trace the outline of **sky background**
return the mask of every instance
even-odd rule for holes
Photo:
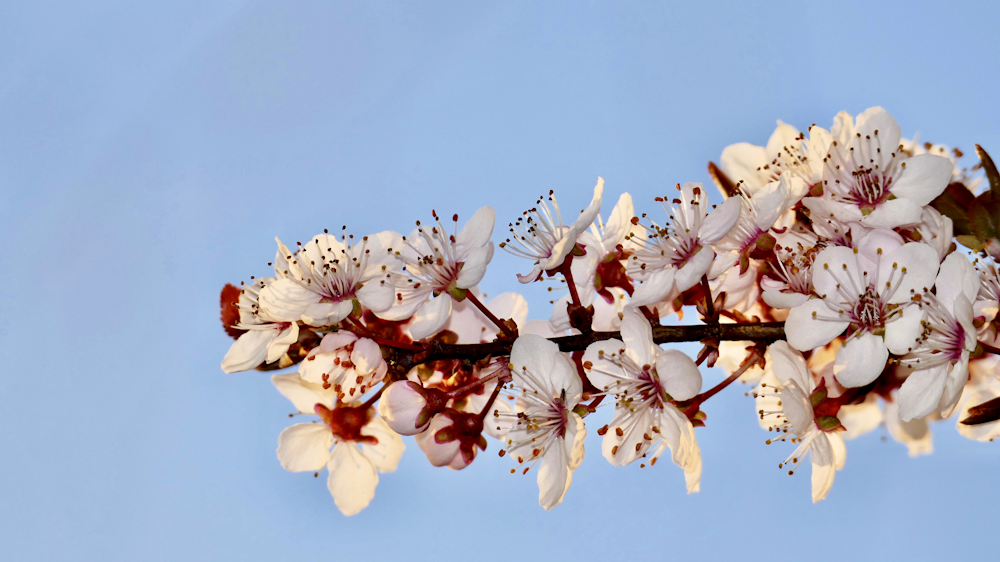
[[[282,470],[273,451],[292,407],[259,371],[225,376],[218,366],[230,343],[217,321],[221,285],[266,274],[276,236],[292,242],[347,223],[354,234],[408,229],[432,210],[467,218],[482,204],[496,208],[499,226],[512,220],[541,193],[554,188],[567,210],[585,207],[598,174],[606,179],[606,212],[623,190],[633,194],[638,211],[655,209],[651,200],[678,182],[709,181],[705,164],[733,142],[764,144],[779,118],[803,129],[813,122],[828,128],[835,113],[882,105],[896,117],[905,135],[972,150],[974,142],[1000,153],[1000,41],[997,3],[751,3],[474,3],[202,2],[0,2],[0,237],[7,249],[0,258],[0,354],[0,557],[6,560],[205,560],[654,559],[978,559],[995,555],[998,447],[960,438],[951,420],[934,426],[934,455],[913,459],[881,429],[848,444],[848,461],[825,502],[810,504],[808,469],[791,478],[776,467],[791,449],[766,445],[749,400],[736,386],[707,402],[708,427],[697,431],[704,461],[702,493],[686,496],[681,471],[674,466],[612,468],[601,456],[596,431],[610,410],[591,418],[587,455],[563,504],[548,513],[539,508],[534,474],[511,476],[496,443],[464,472],[432,468],[410,438],[398,471],[382,476],[373,504],[352,519],[338,513],[321,479]],[[530,267],[499,251],[482,287],[490,294],[521,289],[512,273]],[[524,287],[534,319],[551,313],[543,286]],[[707,371],[706,387],[722,377]]]

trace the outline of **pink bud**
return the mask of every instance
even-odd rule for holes
[[[378,405],[378,410],[380,415],[394,431],[401,435],[415,435],[425,430],[431,421],[431,416],[425,412],[428,402],[423,389],[417,384],[411,381],[397,381],[388,385],[384,391]]]
[[[458,460],[461,465],[462,454],[460,450],[461,443],[457,437],[457,432],[454,427],[454,421],[444,414],[438,414],[433,417],[427,431],[417,436],[417,443],[427,456],[431,464],[436,467],[447,466],[458,469],[464,468],[464,463],[460,466],[451,466]]]

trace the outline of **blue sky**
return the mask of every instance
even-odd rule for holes
[[[495,445],[464,472],[431,468],[410,438],[398,473],[383,475],[373,505],[353,519],[340,516],[320,480],[281,470],[273,451],[291,408],[261,373],[223,375],[218,365],[230,343],[217,323],[220,286],[266,272],[276,236],[293,241],[346,223],[356,233],[407,229],[433,209],[466,217],[483,204],[493,205],[503,225],[551,188],[569,208],[584,206],[598,174],[606,179],[609,201],[628,190],[641,211],[675,182],[708,181],[705,164],[733,141],[765,142],[776,121],[828,126],[835,112],[884,105],[908,135],[960,147],[1000,151],[998,6],[993,3],[749,3],[476,3],[182,2],[3,3],[0,7],[0,235],[9,248],[0,259],[0,347],[6,369],[0,380],[0,498],[0,552],[9,560],[204,560],[529,558],[618,560],[636,558],[840,559],[975,558],[990,553],[1000,489],[996,484],[997,446],[964,440],[948,421],[934,427],[935,453],[914,460],[881,429],[848,445],[848,462],[825,502],[810,504],[808,475],[789,477],[776,468],[788,451],[765,447],[750,401],[735,387],[707,403],[708,428],[697,430],[705,465],[701,494],[687,496],[679,468],[613,468],[601,458],[594,438],[564,504],[547,513],[538,507],[534,477],[511,476]],[[483,286],[489,294],[520,289],[511,272],[527,265],[499,252]],[[532,318],[549,316],[542,287],[527,287]]]

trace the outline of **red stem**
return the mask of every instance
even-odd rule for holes
[[[497,318],[474,294],[471,290],[466,292],[466,298],[471,302],[492,322],[503,331],[506,336],[512,339],[516,338],[516,334],[509,329],[506,324]]]
[[[716,315],[714,308],[714,303],[712,293],[709,284],[707,274],[702,277],[701,282],[705,300],[706,308],[706,320],[714,323],[718,323],[718,318]]]
[[[485,419],[499,394],[503,387],[503,383],[498,381],[487,403],[481,411],[478,417],[480,422],[484,422]]]
[[[573,304],[581,307],[582,305],[573,277],[571,269],[572,255],[569,255],[560,267],[559,270],[563,275],[567,283]]]

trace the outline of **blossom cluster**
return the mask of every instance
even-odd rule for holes
[[[894,118],[876,106],[855,117],[841,111],[828,130],[814,125],[803,132],[781,121],[765,147],[744,143],[728,146],[709,170],[722,198],[714,206],[704,185],[688,182],[655,199],[658,210],[638,214],[628,192],[603,216],[604,180],[599,178],[586,208],[566,218],[551,190],[508,226],[509,234],[494,245],[495,210],[484,205],[465,223],[436,214],[405,235],[390,230],[362,237],[325,232],[290,248],[279,240],[270,275],[222,291],[222,322],[235,341],[221,364],[224,372],[287,370],[271,376],[274,385],[308,421],[290,426],[278,436],[277,460],[289,471],[318,473],[326,467],[328,490],[344,515],[357,514],[373,500],[380,473],[394,472],[410,435],[433,466],[464,470],[495,440],[515,472],[537,474],[540,506],[549,510],[562,502],[585,455],[587,424],[596,412],[612,410],[599,428],[602,456],[613,465],[653,466],[665,453],[683,472],[687,492],[699,491],[702,460],[695,429],[705,426],[704,402],[737,380],[750,386],[747,410],[768,433],[767,444],[789,443],[781,468],[792,474],[809,458],[813,501],[825,498],[846,458],[846,441],[883,425],[915,455],[932,451],[929,423],[955,416],[960,434],[984,442],[1000,434],[1000,370],[997,366],[1000,289],[1000,200],[1000,175],[984,150],[973,169],[959,167],[960,151],[904,139]],[[520,284],[546,283],[558,294],[550,318],[528,321],[527,299],[513,291],[489,299],[478,289],[497,247],[528,260]],[[700,367],[721,367],[729,377],[704,390]],[[668,341],[700,341],[697,357],[661,345]],[[692,306],[702,325],[675,325]],[[973,172],[982,167],[990,185],[984,190]]]

